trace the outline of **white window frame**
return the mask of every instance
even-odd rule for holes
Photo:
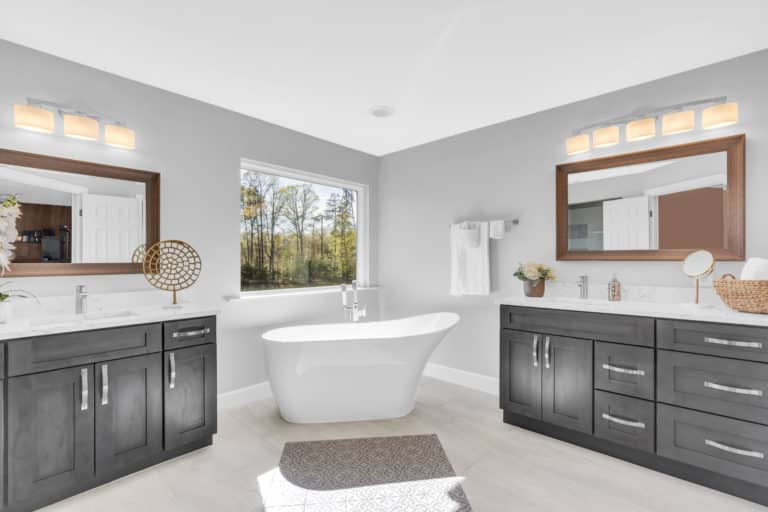
[[[369,186],[366,184],[334,177],[321,173],[305,171],[264,162],[247,159],[241,159],[240,170],[252,171],[322,185],[346,188],[353,190],[357,193],[357,229],[356,252],[357,256],[356,269],[356,279],[360,287],[370,287],[370,199]],[[305,287],[272,289],[249,291],[240,291],[240,297],[305,293],[315,293],[330,290],[337,290],[337,286],[309,286]]]

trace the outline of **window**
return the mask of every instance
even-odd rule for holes
[[[251,291],[332,286],[357,280],[364,284],[367,280],[367,186],[315,174],[259,163],[244,161],[241,166],[240,195],[240,236],[241,292]]]

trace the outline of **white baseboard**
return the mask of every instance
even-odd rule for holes
[[[218,409],[223,410],[239,407],[249,403],[268,398],[272,396],[272,391],[268,380],[263,382],[219,394],[218,397]]]
[[[434,363],[428,363],[425,368],[424,374],[429,377],[455,384],[472,389],[493,395],[498,397],[499,384],[499,380],[493,377],[458,369]]]

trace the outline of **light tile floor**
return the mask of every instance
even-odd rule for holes
[[[339,424],[301,425],[289,424],[280,419],[273,400],[265,400],[237,409],[221,412],[219,419],[219,432],[213,446],[164,463],[45,508],[45,512],[203,512],[254,512],[263,510],[258,477],[276,468],[285,441],[432,433],[437,433],[458,476],[464,477],[463,486],[476,512],[514,511],[665,512],[675,510],[710,512],[768,512],[768,508],[502,423],[495,397],[425,378],[420,388],[417,409],[407,417],[393,420]],[[300,512],[302,507],[286,508],[284,512]]]

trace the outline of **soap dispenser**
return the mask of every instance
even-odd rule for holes
[[[615,273],[612,278],[608,284],[608,301],[621,301],[621,284],[617,278]]]

